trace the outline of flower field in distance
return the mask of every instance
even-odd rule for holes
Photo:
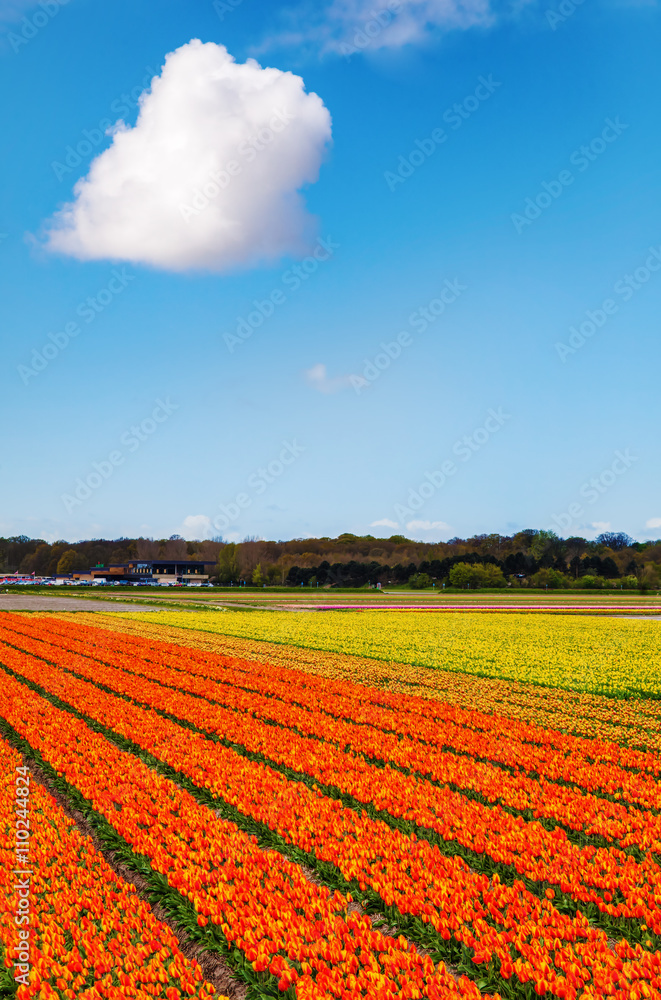
[[[357,613],[0,614],[0,827],[4,869],[0,931],[7,982],[18,943],[13,875],[16,767],[30,768],[30,982],[14,984],[16,997],[163,997],[170,1000],[187,997],[408,998],[661,998],[661,703],[655,683],[659,665],[659,622],[553,616],[424,616]],[[190,949],[219,963],[232,987],[208,983]],[[617,694],[643,690],[646,697],[622,699]],[[191,948],[180,946],[165,916]]]
[[[335,611],[301,614],[274,611],[234,612],[163,612],[126,615],[186,629],[206,630],[248,639],[268,638],[274,642],[436,668],[492,678],[518,681],[605,695],[648,695],[661,698],[661,654],[658,621],[602,618],[587,615],[515,614],[513,622],[507,614],[448,612],[434,615],[412,610],[404,614],[365,610],[358,612]]]
[[[146,637],[159,641],[266,663],[296,667],[305,672],[335,680],[347,680],[459,706],[470,705],[481,710],[572,732],[576,734],[661,750],[661,700],[644,696],[628,700],[511,680],[500,680],[437,667],[421,667],[394,660],[381,660],[228,635],[193,628],[189,618],[185,629],[170,625],[163,614],[142,616],[79,612],[57,614],[60,619]]]

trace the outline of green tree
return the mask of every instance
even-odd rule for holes
[[[595,540],[596,544],[609,547],[612,551],[620,551],[633,545],[634,539],[624,532],[603,532]]]
[[[657,588],[659,585],[659,579],[656,566],[648,562],[636,572],[638,588],[642,595],[652,588]]]
[[[454,586],[462,588],[473,586],[477,586],[478,576],[477,567],[471,563],[461,562],[451,568],[449,574],[449,582]]]
[[[547,568],[543,568],[532,576],[530,582],[531,586],[535,588],[547,588],[552,589],[568,587],[570,583],[564,575],[555,570]]]
[[[575,581],[574,586],[578,589],[601,589],[604,583],[603,578],[591,574],[587,574]]]
[[[609,580],[616,580],[620,575],[618,567],[614,560],[610,557],[602,558],[601,569],[601,575],[602,575]]]
[[[37,547],[34,553],[25,557],[22,561],[19,570],[22,572],[34,573],[39,576],[47,575],[49,563],[51,559],[51,547],[48,543],[42,542]]]
[[[69,547],[66,542],[58,541],[51,546],[50,558],[46,570],[46,574],[52,576],[57,573],[59,560]]]
[[[493,564],[486,564],[480,568],[483,574],[481,586],[490,588],[498,588],[505,587],[507,582],[502,570],[500,567]]]
[[[252,585],[261,587],[265,582],[263,573],[262,572],[261,564],[258,562],[252,574]]]
[[[432,586],[432,579],[428,574],[423,572],[411,576],[408,581],[409,587],[413,589],[424,589]]]
[[[467,587],[480,588],[478,587],[497,588],[506,586],[506,580],[500,567],[493,564],[472,564],[461,562],[452,567],[449,573],[449,580],[452,585],[463,588]]]
[[[71,548],[63,553],[58,562],[56,572],[59,574],[68,574],[76,571],[80,571],[87,568],[85,556],[78,553],[75,549]]]
[[[225,585],[238,581],[239,575],[239,566],[237,548],[236,543],[228,543],[221,549],[218,557],[217,570],[220,583]]]
[[[562,549],[562,544],[555,531],[542,529],[536,532],[530,548],[530,552],[537,561],[541,561],[544,556],[556,558],[560,553]]]

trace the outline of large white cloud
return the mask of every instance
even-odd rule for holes
[[[204,269],[220,271],[306,252],[314,225],[299,192],[304,184],[315,182],[331,133],[331,117],[318,95],[305,92],[302,78],[275,68],[262,68],[254,59],[238,64],[222,45],[193,40],[166,56],[164,67],[140,100],[139,116],[134,128],[118,122],[110,146],[94,160],[86,177],[78,181],[74,189],[75,200],[56,213],[47,225],[46,241],[49,248],[82,259],[117,259],[173,270]]]

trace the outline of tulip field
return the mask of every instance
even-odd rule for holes
[[[462,616],[396,616],[366,613],[207,612],[0,614],[0,851],[3,855],[0,998],[187,998],[448,998],[661,998],[661,699],[659,622],[553,616]]]
[[[333,611],[311,614],[270,611],[238,612],[165,612],[122,615],[146,623],[171,624],[182,630],[203,630],[245,639],[258,639],[268,634],[270,641],[331,652],[343,652],[384,661],[392,660],[427,667],[438,667],[471,675],[518,681],[606,695],[639,695],[661,697],[661,675],[658,670],[658,621],[651,620],[533,612],[517,613],[514,627],[509,614],[448,611],[437,613],[366,610],[359,612]]]

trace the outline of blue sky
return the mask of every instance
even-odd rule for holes
[[[128,535],[243,538],[402,532],[426,540],[535,527],[594,536],[607,527],[643,538],[661,536],[661,469],[658,425],[659,313],[661,299],[661,208],[659,200],[659,5],[570,1],[459,5],[418,0],[394,12],[356,0],[333,6],[192,0],[15,3],[0,3],[0,69],[4,94],[0,257],[5,286],[2,298],[3,493],[0,533],[71,539]],[[232,156],[238,165],[227,187],[199,194],[213,163],[225,169]],[[102,134],[121,117],[123,132]]]

